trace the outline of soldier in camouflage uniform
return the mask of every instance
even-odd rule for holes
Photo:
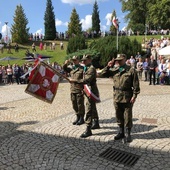
[[[83,85],[75,82],[76,83],[71,83],[71,89],[70,87],[71,95],[71,99],[73,108],[76,113],[76,119],[73,123],[73,125],[80,125],[84,123],[85,108],[84,104],[84,100]],[[66,60],[64,65],[63,66],[64,71],[70,74],[70,77],[73,79],[78,80],[83,78],[83,75],[84,67],[79,64],[79,58],[77,56],[73,56],[72,61],[73,62],[73,66],[71,67],[69,67],[70,60]]]
[[[137,96],[140,92],[139,81],[135,68],[126,65],[126,56],[123,54],[118,54],[117,58],[112,60],[108,63],[107,67],[104,68],[101,74],[104,76],[113,77],[113,91],[114,101],[115,113],[117,121],[119,128],[119,133],[113,138],[116,140],[122,139],[125,137],[124,128],[126,128],[126,138],[127,142],[131,142],[131,138],[132,118],[132,108]]]
[[[100,128],[99,123],[99,119],[97,110],[96,106],[96,102],[91,98],[87,96],[86,109],[86,115],[85,122],[87,126],[86,131],[79,137],[84,138],[85,138],[92,135],[91,129],[98,129]],[[83,56],[82,60],[85,66],[84,67],[84,78],[76,81],[77,82],[81,84],[87,84],[90,89],[92,93],[98,97],[99,97],[99,93],[98,88],[96,82],[96,70],[93,66],[91,62],[91,56],[89,55],[85,55],[87,56]],[[70,80],[71,82],[75,82],[75,80],[71,79]]]

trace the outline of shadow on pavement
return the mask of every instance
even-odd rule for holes
[[[57,170],[90,170],[94,169],[99,170],[114,170],[115,168],[128,170],[131,169],[153,169],[158,167],[164,169],[168,168],[170,166],[169,159],[170,155],[168,150],[164,151],[158,149],[154,149],[144,148],[127,144],[123,144],[122,141],[116,141],[109,139],[105,141],[102,137],[98,139],[96,137],[95,130],[92,137],[86,139],[82,139],[78,137],[69,136],[70,132],[68,126],[62,127],[63,133],[59,133],[60,127],[55,127],[51,124],[48,125],[51,126],[51,132],[57,135],[48,134],[46,127],[44,132],[39,131],[36,129],[38,132],[21,131],[17,130],[20,126],[36,124],[38,122],[31,121],[29,122],[18,123],[10,122],[0,122],[0,128],[5,135],[0,138],[0,169],[8,169],[21,170],[25,169],[34,170],[42,169]],[[137,163],[133,167],[129,167],[119,163],[107,160],[103,158],[99,157],[99,154],[109,147],[116,148],[121,150],[125,150],[135,154],[141,156]],[[146,133],[147,138],[143,134],[139,135],[137,139],[149,139],[155,139],[158,133],[163,137],[161,138],[166,138],[170,135],[168,131],[162,130],[164,131],[160,131],[152,133]],[[104,134],[105,136],[113,134],[113,132],[109,132]],[[134,140],[137,138],[136,134],[133,134]],[[79,129],[78,127],[74,130],[79,133]],[[101,133],[98,133],[98,135],[102,135],[102,128],[100,128]],[[154,128],[154,127],[149,128],[150,130]],[[134,125],[137,126],[142,126],[140,125]]]

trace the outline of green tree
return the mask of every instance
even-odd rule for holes
[[[69,36],[73,37],[71,36],[75,35],[78,35],[82,33],[82,24],[80,22],[79,15],[78,15],[76,10],[74,7],[71,14],[69,25],[68,23],[68,32]]]
[[[28,20],[25,15],[23,7],[21,5],[17,5],[16,8],[15,13],[13,18],[14,24],[12,24],[11,30],[12,40],[13,42],[22,43],[28,42],[29,34],[29,28],[27,28]]]
[[[119,40],[119,49],[117,52],[116,45],[116,37],[114,36],[106,36],[108,37],[101,38],[97,41],[93,41],[90,45],[89,47],[92,49],[97,51],[100,55],[100,65],[104,66],[107,65],[108,61],[112,60],[113,57],[114,59],[117,55],[117,53],[123,53],[127,55],[127,58],[130,58],[131,55],[136,55],[137,52],[140,52],[141,54],[141,44],[137,42],[137,40],[136,39],[132,41],[127,37],[125,36],[120,37]]]
[[[52,1],[51,0],[47,0],[46,7],[45,16],[44,14],[44,19],[45,35],[45,39],[48,40],[54,40],[56,37],[56,29],[55,20],[55,16],[54,11],[53,13],[54,8],[52,4]]]
[[[146,20],[148,15],[148,10],[147,5],[149,1],[147,0],[120,0],[118,1],[122,2],[122,10],[123,12],[127,12],[127,15],[125,17],[125,21],[129,21],[128,28],[130,28],[135,24],[141,24],[145,25],[146,24]]]
[[[67,54],[73,53],[79,51],[80,50],[87,49],[87,46],[84,36],[80,35],[76,35],[76,36],[69,39],[67,49]]]
[[[170,0],[152,0],[151,3],[148,4],[149,14],[148,19],[147,17],[147,21],[151,28],[152,27],[157,29],[161,28],[166,29],[166,28],[170,28]]]
[[[143,26],[148,25],[150,29],[154,29],[163,28],[165,29],[170,27],[170,12],[169,8],[170,4],[170,0],[128,0],[119,0],[122,4],[122,11],[127,13],[126,17],[125,15],[125,20],[128,21],[128,28],[131,28],[133,25],[138,24],[143,24]]]
[[[97,35],[99,35],[100,29],[100,22],[99,13],[97,1],[96,0],[93,7],[92,20],[92,30],[94,33],[95,31]]]
[[[93,41],[90,45],[89,47],[94,50],[98,51],[100,54],[100,65],[105,66],[107,63],[109,61],[117,55],[116,44],[116,37],[112,36],[106,36],[108,37],[101,38],[97,41]]]

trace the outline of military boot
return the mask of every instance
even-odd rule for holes
[[[124,132],[124,127],[120,127],[119,129],[119,133],[114,137],[114,141],[115,140],[123,139],[125,137]]]
[[[81,125],[85,123],[84,118],[85,117],[81,115],[77,123],[77,125]]]
[[[91,136],[92,134],[91,130],[91,126],[87,126],[86,131],[79,137],[84,138]]]
[[[80,118],[80,117],[81,116],[76,114],[76,118],[74,122],[73,121],[73,125],[76,125],[78,122]]]
[[[128,143],[132,141],[131,134],[131,128],[127,128],[126,131],[126,142],[128,142]]]
[[[98,119],[94,119],[93,124],[91,128],[92,129],[100,129],[99,120]]]

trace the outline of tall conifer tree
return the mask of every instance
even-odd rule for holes
[[[48,40],[54,40],[56,37],[56,29],[55,20],[55,16],[54,11],[53,13],[54,8],[52,4],[52,1],[51,0],[47,0],[46,7],[46,9],[44,17],[45,34],[45,39]]]
[[[93,7],[92,20],[92,31],[95,31],[97,35],[98,35],[98,34],[100,31],[100,22],[99,13],[97,1],[96,0]]]
[[[78,15],[76,10],[74,7],[71,14],[69,25],[68,23],[68,32],[69,36],[76,35],[78,35],[82,33],[82,24],[80,22],[79,15]]]
[[[29,28],[27,28],[28,20],[25,15],[23,7],[21,5],[17,5],[16,8],[15,13],[13,18],[14,24],[13,23],[11,29],[12,41],[15,42],[20,43],[24,43],[28,41],[29,35]]]

